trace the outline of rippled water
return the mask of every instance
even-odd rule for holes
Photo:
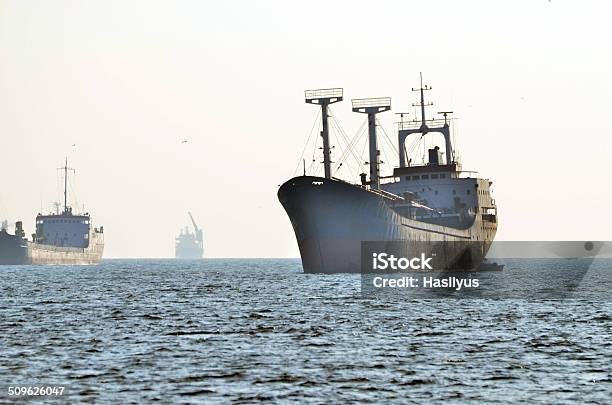
[[[109,260],[98,266],[84,267],[44,266],[38,267],[0,266],[0,367],[1,401],[10,401],[6,394],[8,385],[66,385],[65,400],[89,402],[139,403],[157,400],[174,403],[279,401],[314,402],[362,401],[367,402],[427,402],[445,399],[536,403],[590,402],[607,403],[612,396],[612,306],[609,301],[572,300],[529,302],[525,300],[432,299],[411,300],[362,297],[360,275],[302,275],[299,260],[213,260],[197,261]]]

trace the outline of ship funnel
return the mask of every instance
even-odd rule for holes
[[[22,221],[17,221],[15,224],[15,235],[23,238],[24,236],[25,238],[25,233],[23,229],[23,225]]]

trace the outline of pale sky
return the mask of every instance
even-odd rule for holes
[[[334,106],[334,114],[351,138],[366,118],[350,112],[350,98],[392,96],[393,111],[379,116],[382,126],[395,143],[394,112],[409,111],[421,70],[437,110],[455,111],[457,147],[465,169],[478,170],[481,176],[492,180],[500,217],[498,240],[612,240],[612,191],[609,183],[612,124],[608,117],[612,97],[611,4],[605,1],[329,1],[14,1],[0,0],[0,128],[1,138],[0,219],[23,220],[28,234],[32,232],[37,211],[49,211],[59,194],[57,169],[66,155],[76,169],[75,186],[79,204],[85,204],[96,224],[106,227],[105,257],[171,257],[174,253],[174,235],[189,222],[186,211],[191,210],[205,232],[205,257],[300,257],[289,220],[276,197],[278,185],[292,177],[317,112],[303,101],[303,90],[343,86],[346,100]],[[389,175],[394,162],[388,161],[381,171]]]

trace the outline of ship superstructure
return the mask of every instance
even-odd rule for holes
[[[443,270],[475,268],[482,262],[496,233],[497,225],[497,208],[491,193],[491,180],[476,177],[474,172],[463,172],[453,150],[450,127],[449,111],[441,112],[442,119],[426,119],[425,108],[424,92],[431,87],[422,86],[414,90],[420,93],[420,120],[404,121],[403,116],[398,125],[399,165],[389,176],[380,176],[380,150],[377,143],[376,115],[391,110],[391,98],[352,99],[352,111],[367,115],[368,129],[369,174],[361,173],[361,184],[354,184],[332,177],[328,127],[328,105],[343,100],[343,89],[306,90],[306,103],[321,105],[322,125],[324,177],[302,176],[291,179],[280,187],[278,196],[290,219],[296,236],[305,272],[361,272],[360,253],[362,242],[401,242],[408,250],[417,245],[423,250],[424,243],[433,251],[444,251]],[[444,139],[444,151],[438,145],[427,151],[427,161],[420,165],[413,165],[406,152],[406,140],[412,137],[423,137],[432,133],[441,133]]]
[[[184,228],[175,239],[175,257],[178,259],[202,259],[204,250],[203,241],[203,231],[198,226],[190,212],[188,214],[192,223],[195,232],[190,232],[188,227]]]
[[[71,170],[66,159],[65,165],[60,169],[64,171],[64,203],[62,211],[44,215],[39,213],[36,218],[36,227],[31,240],[27,240],[22,221],[16,221],[14,235],[9,234],[7,227],[3,226],[0,232],[0,264],[95,264],[100,262],[103,253],[104,243],[103,227],[95,228],[89,213],[75,214],[67,202],[68,173]]]

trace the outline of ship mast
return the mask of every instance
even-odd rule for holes
[[[331,167],[331,151],[329,141],[328,116],[328,107],[329,105],[343,100],[343,88],[331,88],[329,89],[307,90],[305,92],[305,103],[320,105],[322,118],[322,130],[320,134],[323,139],[323,159],[325,178],[332,178]]]
[[[76,171],[72,168],[69,168],[67,163],[67,159],[66,157],[64,167],[58,168],[58,170],[63,170],[64,172],[64,214],[67,214],[69,211],[67,203],[67,187],[68,171],[70,170],[74,172]]]
[[[425,103],[424,98],[424,92],[425,90],[429,90],[433,89],[431,87],[427,85],[423,86],[423,81],[422,72],[420,72],[420,87],[421,88],[417,89],[412,88],[412,91],[420,91],[420,103],[413,103],[413,106],[420,106],[421,108],[421,120],[422,126],[426,127],[425,108],[427,106],[432,106],[433,102]]]
[[[400,167],[406,167],[406,163],[405,142],[407,137],[412,134],[420,134],[423,136],[431,132],[437,132],[442,134],[445,139],[446,164],[451,166],[454,162],[453,150],[450,137],[450,130],[447,116],[453,112],[449,111],[441,112],[444,116],[444,122],[440,125],[440,120],[431,119],[428,126],[425,114],[425,107],[434,105],[430,102],[426,103],[424,97],[424,91],[433,89],[427,85],[423,85],[422,72],[420,75],[420,88],[416,89],[412,87],[412,91],[420,91],[420,102],[412,104],[415,107],[420,107],[421,113],[420,126],[418,121],[403,121],[399,123],[398,134],[398,143],[399,149]]]
[[[370,177],[370,189],[380,189],[379,176],[380,152],[377,147],[376,126],[376,114],[387,111],[391,109],[391,98],[389,97],[379,98],[355,99],[352,100],[352,112],[364,113],[368,115],[369,141],[369,155]]]

